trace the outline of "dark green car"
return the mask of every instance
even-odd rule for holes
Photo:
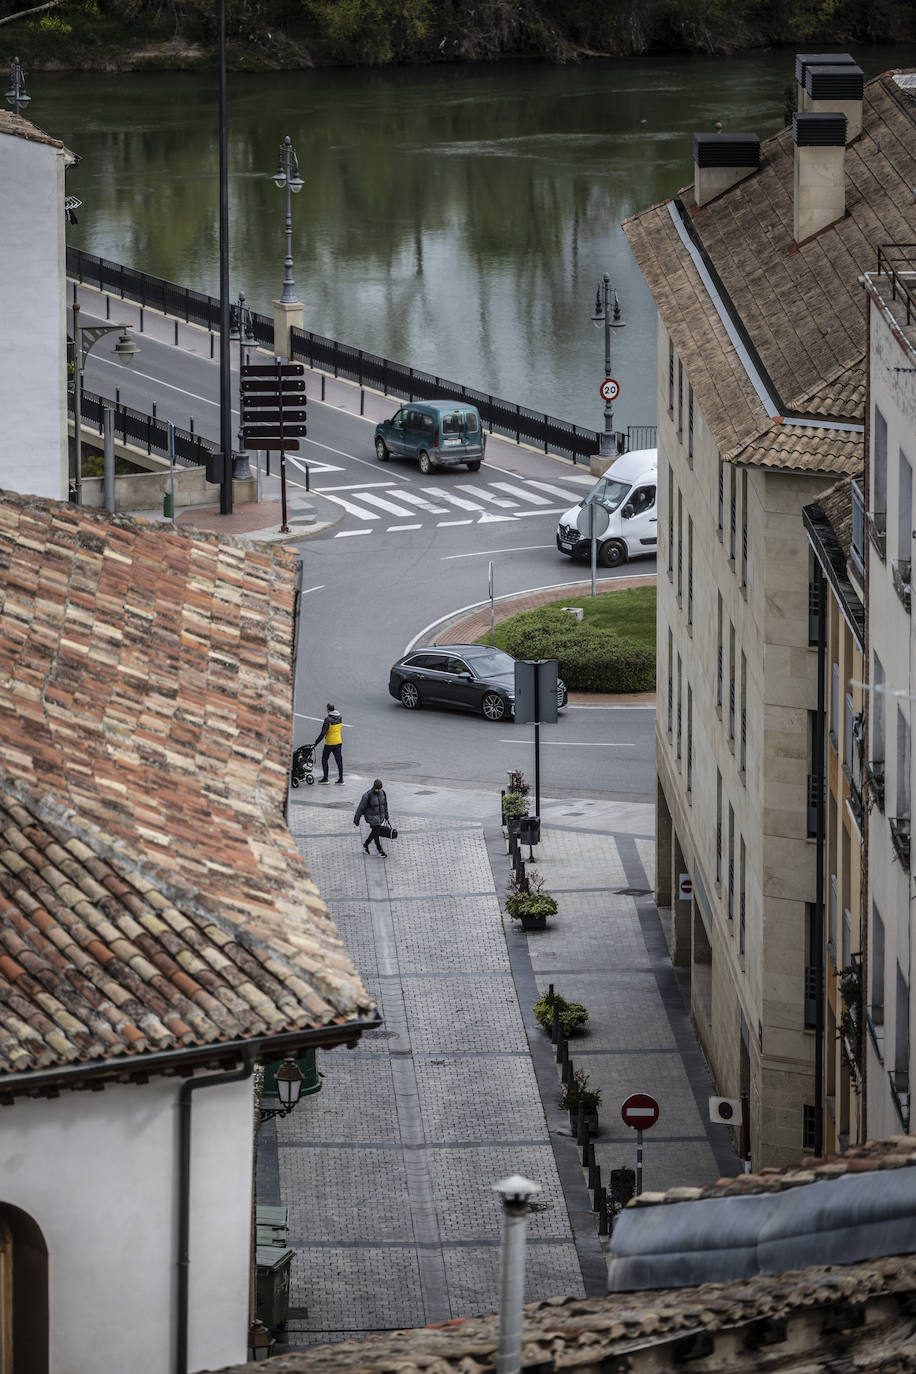
[[[483,462],[486,440],[478,410],[473,405],[446,400],[434,400],[404,405],[391,419],[378,423],[375,433],[375,451],[379,461],[403,457],[416,461],[422,474],[428,475],[434,467],[466,465],[468,471],[476,472]]]

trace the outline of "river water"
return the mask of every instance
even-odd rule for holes
[[[272,182],[280,142],[288,133],[297,151],[304,188],[293,200],[293,272],[309,329],[579,424],[603,428],[604,334],[590,323],[597,281],[606,270],[618,292],[626,327],[612,333],[613,372],[621,386],[614,427],[655,422],[653,303],[620,228],[621,219],[670,195],[692,180],[692,132],[724,128],[770,136],[783,125],[784,87],[794,79],[794,49],[735,57],[600,61],[560,68],[528,63],[229,76],[229,164],[231,294],[244,290],[252,307],[269,314],[283,280],[285,195]],[[78,247],[216,295],[218,291],[217,82],[215,74],[34,73],[28,117],[76,152],[82,161],[68,173],[68,190],[84,202],[68,240]],[[854,49],[867,75],[916,61],[916,50]]]

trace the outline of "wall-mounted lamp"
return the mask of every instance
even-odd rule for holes
[[[302,1075],[295,1061],[287,1058],[277,1071],[275,1077],[280,1106],[275,1108],[260,1108],[260,1118],[262,1122],[278,1117],[286,1117],[296,1106],[300,1098],[303,1080]]]

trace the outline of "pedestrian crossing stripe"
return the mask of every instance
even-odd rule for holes
[[[499,523],[524,517],[560,513],[579,500],[579,494],[545,482],[537,482],[533,480],[516,483],[495,480],[484,487],[465,484],[413,487],[374,484],[349,489],[346,497],[337,494],[338,489],[320,493],[353,518],[367,523],[379,521],[385,515],[402,519],[416,518],[419,513],[443,516],[460,512],[468,512],[462,519],[440,519],[434,524],[444,527],[472,523]],[[413,523],[386,526],[386,532],[423,527]],[[561,498],[564,504],[558,508],[551,505],[551,499]],[[337,537],[349,532],[341,531]]]

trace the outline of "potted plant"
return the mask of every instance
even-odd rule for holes
[[[551,894],[542,892],[543,883],[538,874],[532,869],[522,887],[512,874],[505,903],[505,909],[512,918],[519,920],[524,931],[545,929],[548,917],[556,914],[558,907],[556,900]]]
[[[525,796],[519,793],[510,791],[502,794],[502,824],[509,829],[510,833],[514,830],[517,834],[521,817],[528,814],[528,805]]]
[[[560,1100],[560,1107],[569,1112],[571,1125],[576,1126],[580,1102],[584,1109],[585,1121],[590,1134],[594,1135],[598,1133],[598,1109],[601,1099],[601,1089],[589,1089],[589,1076],[584,1070],[578,1069],[573,1072],[571,1083],[564,1085]]]
[[[589,1019],[588,1009],[581,1003],[568,1001],[558,994],[548,991],[539,998],[532,1007],[539,1024],[549,1033],[553,1030],[553,1007],[557,1007],[559,1021],[564,1037],[568,1038],[584,1029]]]
[[[519,770],[511,770],[508,774],[509,785],[507,790],[523,797],[527,797],[530,790],[529,785],[526,780],[523,773]]]

